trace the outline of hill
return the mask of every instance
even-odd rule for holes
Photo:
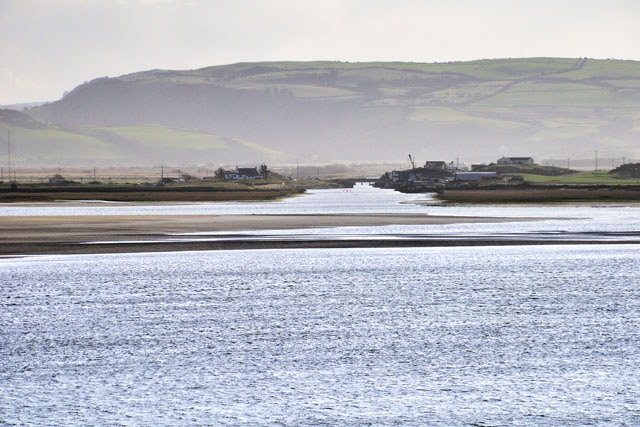
[[[148,159],[148,152],[159,158],[181,150],[185,161],[217,160],[221,143],[242,158],[251,155],[308,162],[343,160],[394,161],[412,153],[419,161],[433,158],[450,160],[458,157],[465,162],[494,160],[501,155],[530,155],[535,157],[586,158],[596,149],[602,157],[640,157],[640,62],[576,58],[529,58],[428,64],[393,62],[348,63],[344,62],[270,62],[237,64],[182,71],[152,70],[111,78],[100,78],[78,86],[59,101],[27,110],[30,115],[57,128],[69,129],[108,144],[132,162]]]
[[[7,131],[11,132],[13,161],[19,165],[49,164],[64,165],[131,164],[228,163],[240,162],[256,163],[267,161],[272,162],[285,161],[288,157],[282,153],[236,138],[224,137],[204,131],[171,128],[159,125],[115,126],[80,126],[46,123],[35,120],[25,113],[11,110],[0,110],[0,142],[4,145],[8,137]],[[7,153],[4,149],[0,159],[6,159]]]

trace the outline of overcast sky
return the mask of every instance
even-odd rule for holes
[[[534,56],[613,58],[640,60],[640,0],[388,0],[19,0],[0,0],[0,104],[54,100],[84,81],[107,75],[114,76],[147,69],[190,69],[226,63],[271,60],[339,60],[348,61],[391,60],[424,62]]]

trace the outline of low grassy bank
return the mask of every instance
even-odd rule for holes
[[[522,176],[524,181],[535,184],[599,184],[622,185],[640,185],[640,179],[634,178],[623,177],[604,171],[593,171],[556,176],[546,176],[535,174],[520,173],[515,175]]]
[[[489,204],[512,203],[542,203],[565,202],[640,202],[640,189],[636,188],[623,189],[619,188],[573,189],[559,188],[561,189],[496,189],[484,190],[480,189],[474,190],[446,190],[442,193],[433,196],[440,200],[452,203],[484,203]]]
[[[256,189],[252,188],[238,189],[207,187],[159,187],[105,186],[87,186],[64,187],[60,186],[46,187],[42,186],[9,188],[0,188],[0,203],[25,202],[42,202],[64,200],[98,200],[128,202],[187,202],[273,200],[298,194],[303,193],[305,189],[295,188],[266,188]]]

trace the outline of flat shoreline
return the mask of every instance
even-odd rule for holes
[[[314,214],[310,215],[136,215],[110,216],[106,215],[76,216],[10,216],[0,217],[0,255],[61,254],[196,250],[267,248],[288,247],[349,247],[450,245],[443,242],[429,242],[408,240],[396,241],[369,239],[342,241],[323,240],[256,242],[221,241],[209,242],[196,241],[156,242],[160,238],[165,239],[172,233],[248,232],[262,230],[279,230],[363,226],[408,225],[431,225],[473,223],[498,223],[546,220],[551,218],[466,217],[458,216],[433,216],[422,214]],[[114,243],[102,244],[85,244],[85,242],[108,241]]]
[[[22,189],[10,191],[0,191],[0,203],[41,203],[61,201],[71,201],[98,200],[110,202],[222,202],[245,201],[264,201],[275,200],[300,194],[300,190],[294,189],[230,189],[202,188],[176,188],[168,190],[157,190],[134,189],[126,187],[119,190],[109,189],[96,189],[92,191],[84,189],[58,189],[54,190],[48,189]]]
[[[537,188],[523,189],[475,189],[471,190],[459,189],[448,189],[439,194],[434,195],[435,199],[445,203],[468,204],[523,204],[563,203],[567,204],[576,203],[640,203],[640,191],[633,186],[627,189],[615,187],[609,188],[586,188],[582,189],[570,188],[541,189]]]

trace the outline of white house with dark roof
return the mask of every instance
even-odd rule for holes
[[[535,160],[531,157],[503,157],[497,160],[497,165],[512,165],[516,164],[523,165],[531,165],[535,164],[534,161]]]
[[[245,180],[262,179],[266,178],[261,174],[260,174],[257,167],[251,168],[239,168],[236,166],[235,170],[225,173],[225,179],[232,180]]]

